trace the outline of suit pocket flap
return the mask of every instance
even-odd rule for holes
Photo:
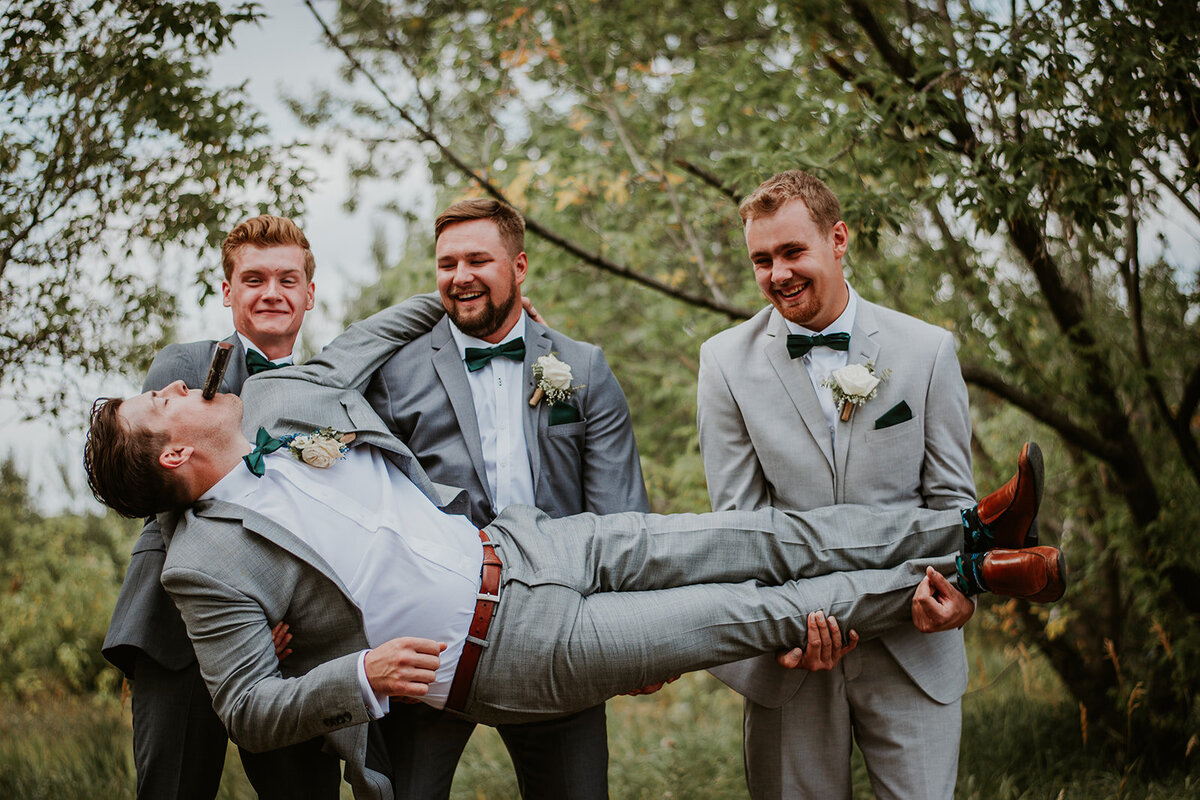
[[[874,429],[878,430],[894,426],[907,421],[913,418],[913,414],[906,401],[902,400],[878,418],[876,420],[874,424]]]
[[[549,426],[557,426],[580,422],[581,418],[578,409],[570,403],[564,402],[559,402],[550,406],[549,413]]]

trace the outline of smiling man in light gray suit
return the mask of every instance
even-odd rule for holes
[[[488,198],[456,202],[440,214],[435,223],[436,284],[447,315],[431,331],[399,350],[373,378],[366,396],[392,432],[408,445],[432,480],[465,488],[470,499],[469,517],[479,528],[487,525],[509,504],[531,505],[555,518],[586,512],[648,511],[648,502],[626,399],[600,348],[544,327],[523,311],[521,287],[528,271],[523,218],[514,208]],[[522,725],[504,725],[497,728],[512,758],[522,796],[528,800],[602,800],[607,797],[607,748],[605,707],[600,705],[566,717]],[[455,769],[475,724],[425,705],[397,705],[379,722],[392,760],[397,796],[403,800],[443,800],[449,796]],[[534,363],[552,354],[571,369],[573,393],[566,401],[529,403],[535,390]]]
[[[770,305],[748,321],[713,337],[701,347],[698,397],[700,442],[713,510],[775,507],[802,510],[843,502],[887,508],[952,508],[971,505],[973,495],[968,398],[949,332],[861,299],[846,283],[841,266],[850,237],[836,198],[822,181],[798,170],[776,175],[759,186],[739,207],[756,281]],[[946,800],[954,793],[961,722],[960,700],[966,686],[966,663],[960,626],[971,616],[974,605],[946,582],[932,577],[919,590],[937,601],[939,632],[925,636],[903,627],[838,658],[815,660],[797,650],[722,667],[712,672],[745,696],[744,746],[748,785],[753,798],[849,798],[852,736],[862,750],[877,798]],[[854,407],[846,421],[826,380],[834,370],[847,365],[870,365],[883,381],[870,401]]]

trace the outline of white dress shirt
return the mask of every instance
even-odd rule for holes
[[[363,613],[366,636],[371,648],[405,635],[447,642],[434,681],[423,701],[436,708],[444,707],[476,604],[483,554],[477,528],[466,517],[443,514],[416,486],[375,447],[361,444],[327,469],[316,469],[296,459],[286,448],[264,458],[265,476],[257,478],[241,463],[201,497],[224,500],[251,508],[295,535],[319,554]],[[359,678],[366,706],[377,718],[387,710],[387,697],[375,696],[366,680],[363,651],[359,659]]]
[[[809,376],[827,422],[831,443],[835,440],[838,415],[831,388],[822,384],[832,372],[847,365],[849,353],[823,346],[816,346],[800,359],[804,364]],[[832,323],[821,331],[814,331],[784,319],[790,333],[805,335],[844,333],[851,334],[855,319],[857,304],[856,293],[847,285],[849,300],[842,314]]]
[[[450,329],[462,358],[471,392],[480,434],[482,452],[490,496],[497,513],[512,504],[534,505],[533,477],[528,453],[524,422],[527,410],[527,401],[523,362],[501,357],[493,358],[486,366],[474,372],[466,370],[465,351],[467,347],[488,348],[494,345],[464,333],[451,322]],[[519,320],[498,345],[525,335],[526,316],[523,310]]]

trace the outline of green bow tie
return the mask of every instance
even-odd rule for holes
[[[253,350],[246,350],[246,365],[250,375],[255,375],[262,372],[280,368],[289,365],[275,363],[267,359],[261,354]]]
[[[501,344],[486,348],[479,348],[469,347],[465,348],[465,360],[468,371],[473,372],[480,370],[496,357],[502,357],[517,361],[523,361],[525,356],[525,346],[522,336]]]
[[[786,343],[789,356],[794,359],[806,355],[813,347],[823,346],[840,351],[849,351],[850,333],[834,333],[829,335],[817,334],[812,336],[795,334],[788,334]]]
[[[264,456],[274,452],[282,447],[285,443],[272,437],[264,428],[260,427],[257,432],[254,450],[242,457],[252,474],[261,478],[265,472]]]

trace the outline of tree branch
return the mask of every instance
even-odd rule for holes
[[[681,157],[674,157],[673,163],[699,179],[707,185],[715,189],[734,203],[738,204],[742,196],[741,192],[735,187],[728,186],[716,175]]]
[[[594,267],[650,288],[687,304],[717,312],[736,320],[747,319],[755,312],[707,297],[678,289],[664,282],[614,262],[567,239],[536,220],[526,216],[527,230]],[[433,132],[419,122],[402,106],[394,101],[374,76],[338,37],[313,5],[312,0],[304,0],[305,5],[316,20],[328,42],[345,57],[353,69],[364,77],[380,95],[388,107],[413,128],[419,141],[431,144],[455,169],[478,185],[488,194],[499,201],[512,205],[499,188],[477,172],[444,144]]]
[[[1057,409],[1053,398],[1037,397],[1009,383],[1000,375],[975,364],[963,363],[962,370],[964,380],[990,392],[1023,410],[1032,417],[1058,432],[1063,438],[1103,461],[1112,463],[1127,457],[1123,451],[1112,443],[1088,429],[1076,423]]]
[[[1162,173],[1158,166],[1149,159],[1142,156],[1137,159],[1156,180],[1173,195],[1196,220],[1200,222],[1200,208],[1190,198]]]

